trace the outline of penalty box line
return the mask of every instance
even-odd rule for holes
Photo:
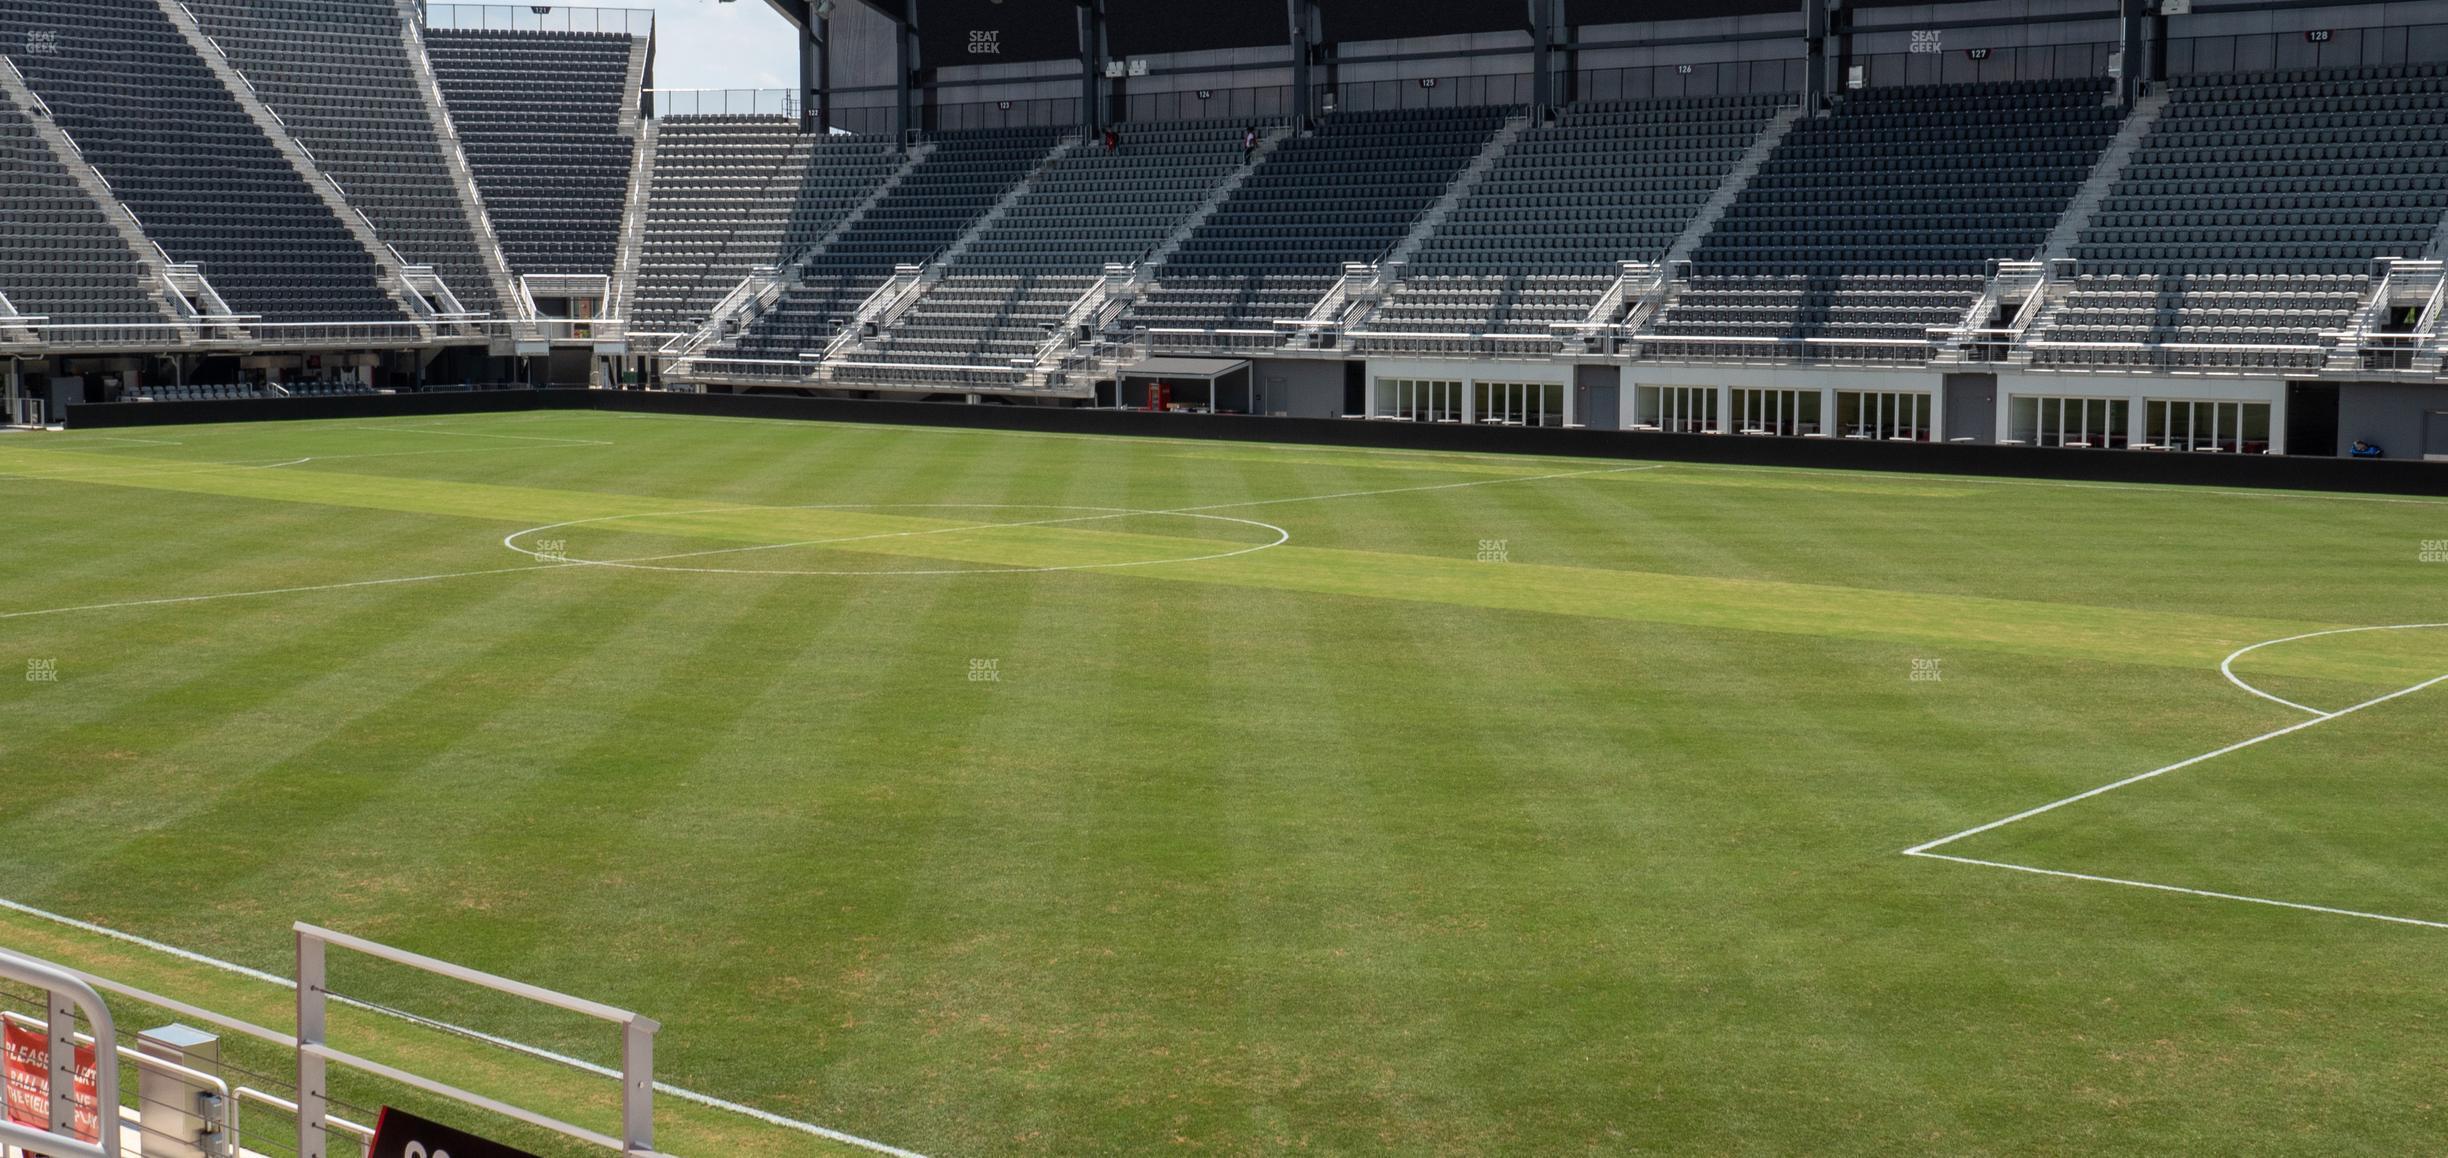
[[[2325,713],[2164,767],[2130,777],[1902,850],[1902,855],[2095,883],[2112,884],[2195,896],[2448,930],[2448,923],[2339,908],[1987,860],[1942,853],[1937,849],[2136,784],[2319,726],[2448,682],[2446,674],[2336,711]]]
[[[2448,930],[2448,922],[2442,922],[2237,894],[1964,857],[1935,852],[1913,851],[1905,854],[1923,858],[2087,882],[2117,885],[2230,901]]]

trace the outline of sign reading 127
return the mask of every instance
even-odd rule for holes
[[[412,1114],[386,1106],[381,1111],[373,1140],[367,1150],[368,1158],[535,1158],[534,1155],[420,1118]]]

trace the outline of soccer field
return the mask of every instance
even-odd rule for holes
[[[2439,1040],[2448,1012],[2448,683],[2448,538],[2448,502],[584,413],[25,434],[0,438],[0,898],[213,957],[284,973],[297,918],[655,1015],[668,1082],[925,1154],[2426,1153],[2448,1136]],[[588,1030],[409,990],[490,1032],[577,1052]],[[69,932],[22,910],[0,914],[0,946],[57,947]],[[197,968],[207,989],[256,984]]]

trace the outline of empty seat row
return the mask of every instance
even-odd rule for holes
[[[645,43],[622,34],[517,32],[431,29],[424,34],[427,53],[507,262],[515,274],[615,274],[635,146],[629,115],[641,97],[634,84]]]
[[[27,81],[156,242],[177,261],[197,263],[233,308],[271,322],[404,322],[405,315],[384,288],[385,275],[372,256],[257,125],[159,6],[112,0],[12,0],[12,16],[55,33],[54,51],[22,53],[13,58]]]
[[[189,8],[291,132],[374,225],[378,233],[410,263],[431,265],[465,307],[492,313],[500,307],[470,212],[451,176],[444,130],[434,119],[407,47],[414,41],[397,0],[190,0]]]

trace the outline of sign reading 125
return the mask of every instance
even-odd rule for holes
[[[389,1107],[384,1107],[378,1120],[374,1138],[367,1150],[368,1158],[535,1158],[534,1155]]]

